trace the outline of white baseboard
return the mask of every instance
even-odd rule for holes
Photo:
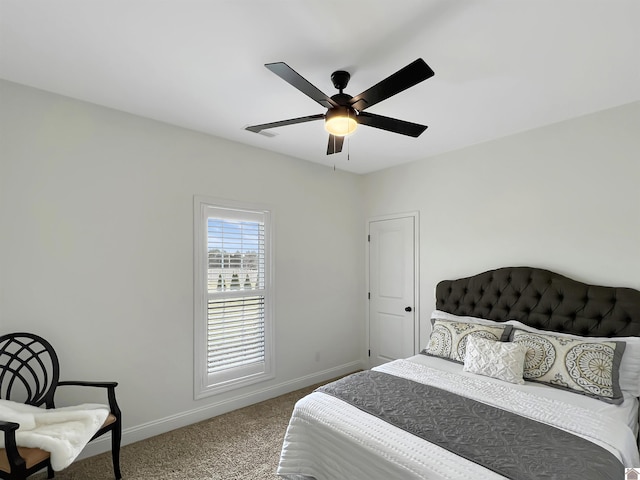
[[[365,368],[360,360],[346,364],[255,391],[250,393],[176,414],[139,425],[124,429],[122,433],[122,445],[133,443],[226,413],[300,389],[314,384],[323,382]],[[110,436],[106,436],[89,443],[77,459],[82,459],[112,450]]]

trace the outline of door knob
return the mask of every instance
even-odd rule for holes
[[[408,306],[406,308],[405,306],[405,310],[406,312],[410,312],[412,311],[412,307]]]

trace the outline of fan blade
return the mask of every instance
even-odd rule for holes
[[[427,126],[387,117],[373,114],[366,112],[361,112],[358,116],[358,123],[364,125],[388,131],[413,137],[417,137],[425,131],[428,127]]]
[[[284,62],[273,63],[265,64],[265,67],[299,90],[306,95],[321,105],[326,108],[331,108],[339,105],[334,101],[290,67]]]
[[[327,152],[327,156],[332,154],[341,152],[344,141],[344,136],[336,136],[330,134],[328,143]]]
[[[413,62],[362,93],[352,98],[349,102],[352,107],[359,111],[361,111],[411,87],[433,76],[435,72],[420,58]]]
[[[245,129],[253,132],[258,133],[262,130],[272,128],[294,124],[307,122],[322,119],[324,118],[324,114],[317,114],[313,115],[291,119],[275,122],[257,125],[251,126],[246,127]]]

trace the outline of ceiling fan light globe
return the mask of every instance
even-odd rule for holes
[[[346,108],[336,108],[328,111],[325,117],[325,127],[326,131],[335,136],[345,136],[351,134],[357,129],[358,125],[355,112],[351,111]]]

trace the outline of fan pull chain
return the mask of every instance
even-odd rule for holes
[[[336,137],[334,136],[332,137],[334,145],[333,148],[333,149],[335,153],[336,145]],[[333,169],[334,173],[336,170],[336,166],[334,161]]]
[[[350,136],[348,136],[347,139],[347,161],[351,160],[350,159]],[[347,110],[347,113],[349,119],[350,117],[350,110]]]

